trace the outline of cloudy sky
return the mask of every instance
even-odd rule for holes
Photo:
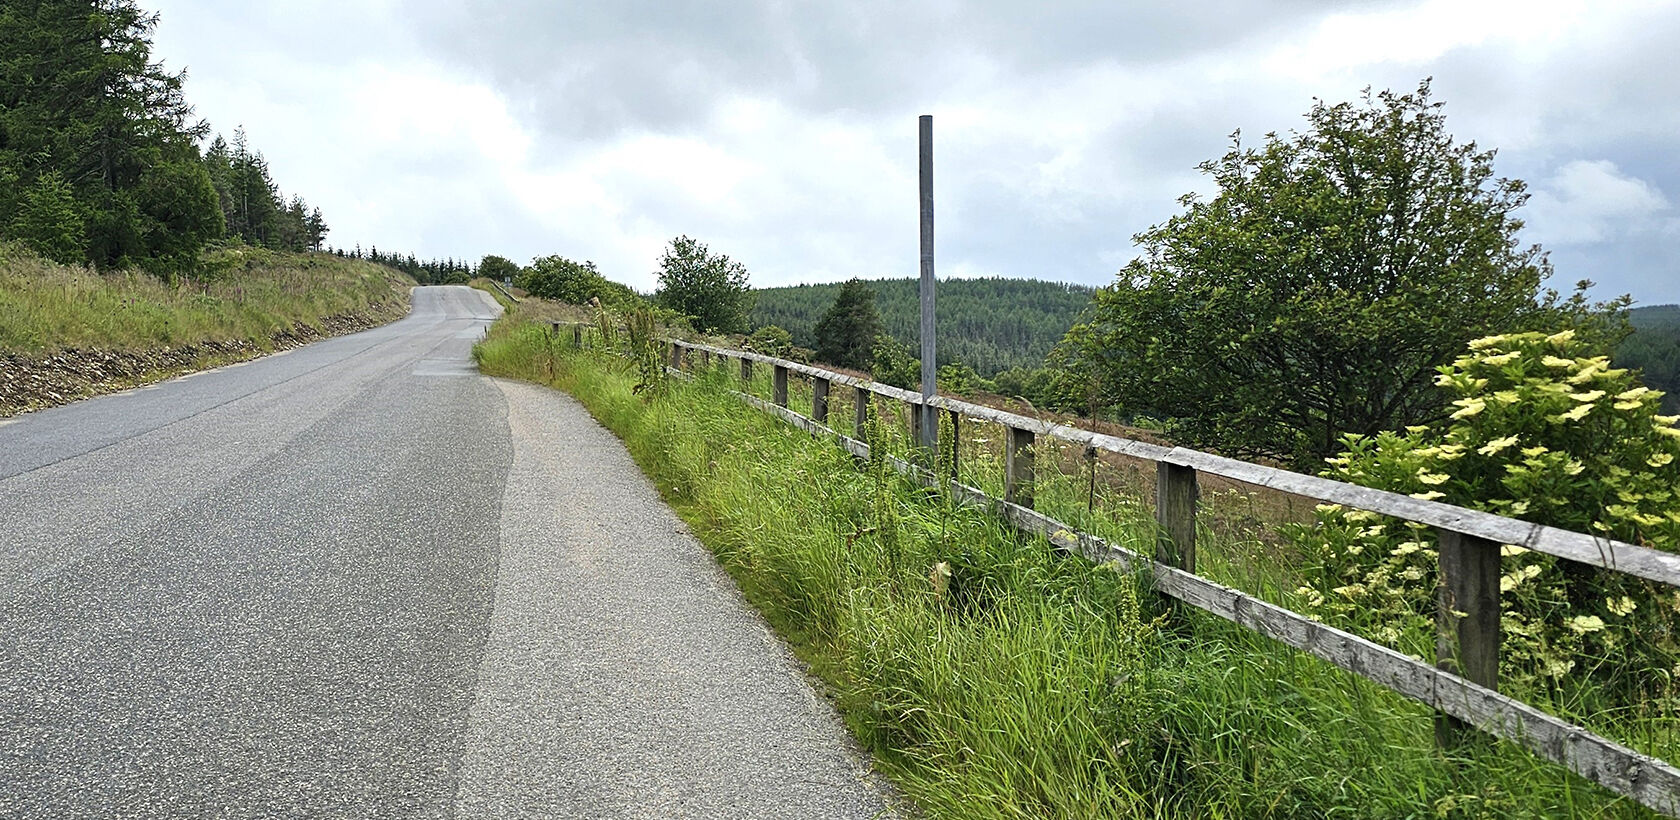
[[[1680,2],[1218,0],[1178,3],[734,0],[603,0],[296,0],[232,4],[217,0],[141,0],[162,15],[153,56],[189,71],[187,96],[218,131],[243,125],[283,189],[323,208],[333,243],[474,259],[493,252],[523,262],[550,253],[595,261],[608,276],[648,291],[661,247],[683,233],[746,263],[757,286],[917,273],[916,115],[934,115],[939,272],[943,277],[996,275],[1103,284],[1135,253],[1131,235],[1178,212],[1177,196],[1209,187],[1194,166],[1224,152],[1234,129],[1252,136],[1300,127],[1314,99],[1354,100],[1364,86],[1409,90],[1429,76],[1455,136],[1499,149],[1496,172],[1530,182],[1526,238],[1550,250],[1559,289],[1590,277],[1600,297],[1630,292],[1641,304],[1680,302],[1680,80],[1672,52],[1680,37]]]

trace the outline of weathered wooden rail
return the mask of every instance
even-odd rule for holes
[[[1510,544],[1680,588],[1680,556],[1640,546],[1190,450],[1139,442],[938,396],[928,401],[953,423],[966,416],[1005,427],[1005,491],[1002,499],[900,459],[890,459],[900,471],[994,511],[1017,529],[1043,535],[1054,547],[1098,561],[1151,570],[1156,592],[1322,659],[1436,710],[1438,740],[1449,745],[1468,727],[1516,743],[1580,775],[1666,815],[1680,817],[1680,769],[1497,692],[1500,642],[1500,546]],[[1195,574],[1198,484],[1200,475],[1216,476],[1432,526],[1437,531],[1441,584],[1436,662],[1432,665]],[[1159,526],[1154,555],[1144,556],[1068,526],[1033,509],[1034,443],[1043,436],[1153,462],[1157,469],[1155,515]],[[770,401],[741,391],[744,400],[814,435],[833,436],[854,455],[869,457],[863,433],[869,405],[877,397],[910,405],[912,422],[922,417],[923,397],[917,393],[774,357],[668,339],[670,368],[679,373],[698,354],[708,366],[737,359],[744,385],[758,363],[772,368]],[[812,417],[788,409],[788,379],[793,373],[812,380]],[[854,410],[848,436],[830,422],[836,386],[851,389]],[[573,331],[573,344],[583,344],[583,329]]]

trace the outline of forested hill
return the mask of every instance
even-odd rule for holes
[[[1680,305],[1657,305],[1631,309],[1629,318],[1636,331],[1618,347],[1614,359],[1617,366],[1637,368],[1642,371],[1643,382],[1651,388],[1665,391],[1664,408],[1669,412],[1680,412]]]
[[[1026,279],[988,278],[940,280],[936,302],[940,364],[961,361],[986,377],[1009,367],[1037,367],[1089,303],[1094,291],[1091,287]],[[754,328],[774,324],[789,330],[797,346],[816,347],[812,328],[834,301],[840,284],[824,284],[756,289],[757,302],[751,317]],[[877,295],[877,306],[888,333],[913,347],[919,343],[919,292],[916,278],[872,280],[867,282]]]

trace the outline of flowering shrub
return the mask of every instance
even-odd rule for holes
[[[1675,416],[1658,415],[1661,393],[1641,386],[1629,371],[1614,368],[1566,331],[1558,334],[1520,333],[1477,339],[1467,354],[1441,369],[1435,383],[1455,396],[1452,415],[1443,428],[1414,427],[1373,437],[1348,436],[1346,452],[1330,460],[1327,477],[1666,550],[1680,551],[1680,429]],[[1680,613],[1680,591],[1508,545],[1502,547],[1502,679],[1559,692],[1578,682],[1610,683],[1625,694],[1665,695],[1677,675],[1676,615]],[[1290,529],[1308,562],[1308,584],[1298,591],[1315,617],[1361,625],[1367,635],[1414,654],[1427,657],[1433,645],[1437,562],[1434,532],[1427,526],[1323,504],[1313,525]]]

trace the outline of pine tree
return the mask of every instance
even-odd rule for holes
[[[815,326],[818,359],[838,366],[857,369],[867,369],[873,365],[875,339],[885,332],[875,303],[876,293],[861,280],[854,278],[843,284],[834,302]]]

